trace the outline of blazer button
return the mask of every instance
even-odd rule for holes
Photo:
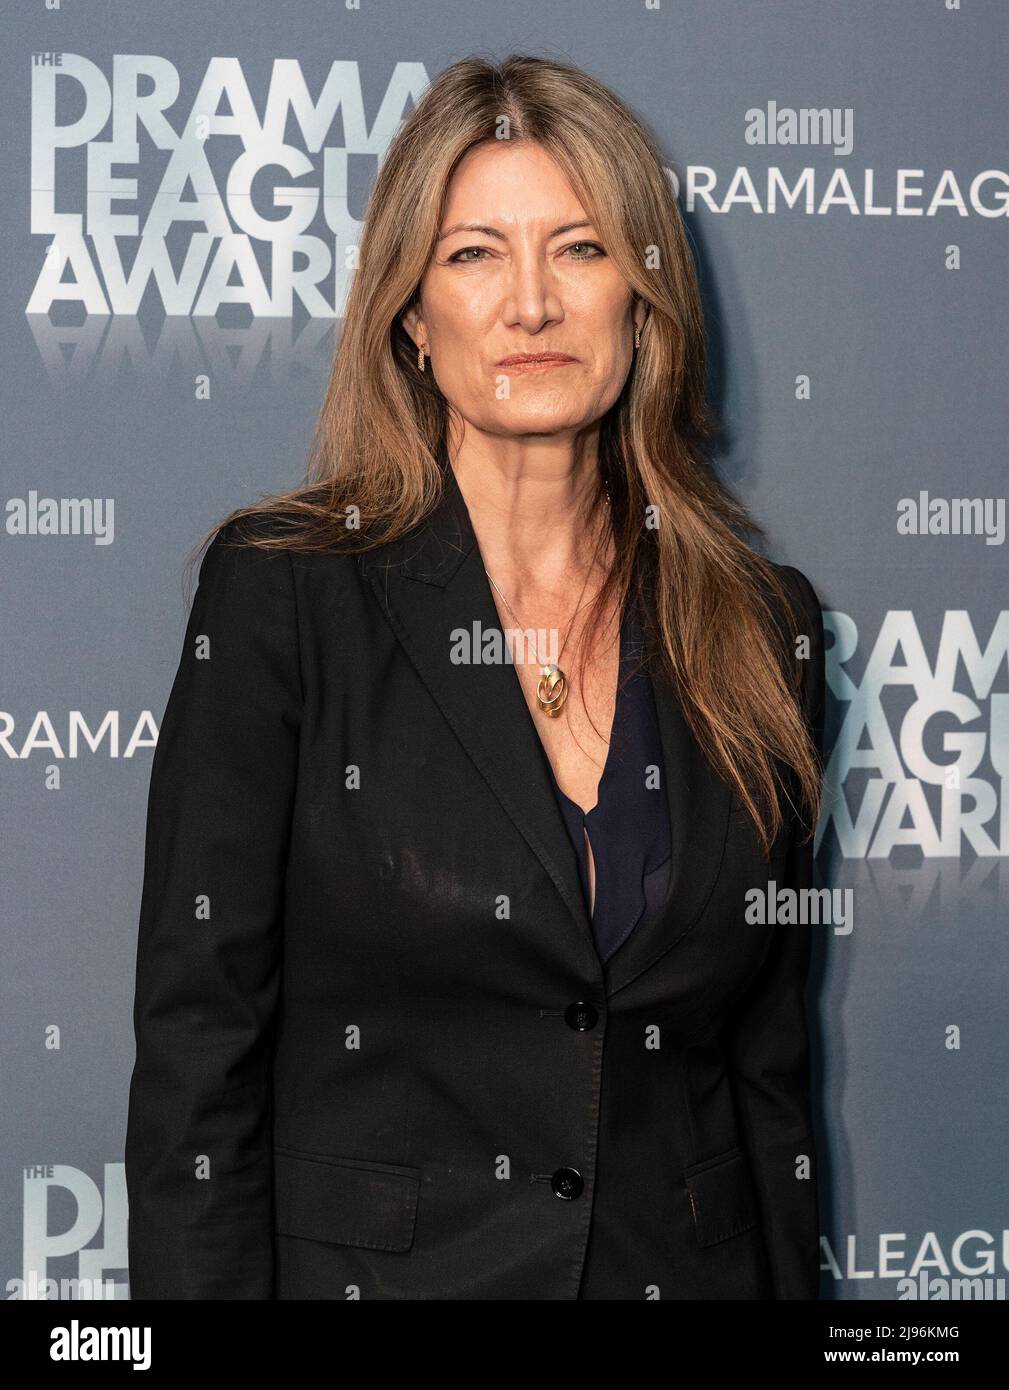
[[[573,1168],[559,1168],[552,1176],[551,1181],[552,1189],[555,1195],[564,1200],[573,1200],[583,1192],[584,1184],[581,1174]]]
[[[596,1007],[589,1002],[579,1001],[569,1005],[565,1011],[565,1020],[570,1028],[580,1031],[590,1030],[596,1026],[599,1016]]]

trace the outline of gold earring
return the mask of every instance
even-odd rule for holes
[[[635,349],[640,349],[640,329],[636,324],[635,328],[634,339],[634,345]]]
[[[425,372],[425,351],[423,345],[420,345],[418,352],[418,367],[421,372]]]

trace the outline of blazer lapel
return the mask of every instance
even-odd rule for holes
[[[601,965],[581,887],[576,856],[555,796],[552,771],[512,663],[452,664],[453,634],[498,631],[501,625],[468,511],[451,466],[444,462],[445,482],[442,500],[420,530],[360,556],[358,560],[405,651],[477,768],[552,880],[567,909],[566,923],[579,957],[571,963],[597,973]],[[670,888],[664,911],[650,924],[641,923],[604,966],[606,994],[623,987],[679,941],[698,920],[711,893],[724,853],[732,796],[728,785],[714,773],[689,729],[676,694],[665,677],[654,676],[653,683],[665,765],[664,783],[670,814],[672,853]]]
[[[694,737],[672,685],[664,675],[656,674],[652,679],[664,760],[664,784],[669,808],[672,858],[668,893],[663,911],[641,922],[606,963],[606,991],[608,996],[631,982],[681,941],[700,919],[711,896],[724,856],[733,797],[729,785],[716,774]]]
[[[567,910],[564,920],[577,955],[572,964],[594,975],[601,969],[582,892],[576,856],[554,795],[550,765],[536,729],[513,663],[452,664],[453,633],[500,631],[501,625],[468,511],[452,469],[446,463],[444,497],[420,531],[361,556],[359,561],[407,654],[466,751],[554,883]]]

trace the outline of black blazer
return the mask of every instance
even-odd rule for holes
[[[818,1220],[805,996],[810,929],[746,924],[746,889],[811,885],[812,853],[788,823],[766,864],[740,802],[704,759],[669,688],[655,679],[673,842],[672,883],[664,913],[640,925],[604,966],[596,952],[574,853],[551,787],[549,765],[512,666],[451,663],[452,630],[501,627],[465,504],[450,468],[444,502],[416,534],[363,555],[269,553],[213,542],[206,556],[152,765],[134,1009],[136,1044],[126,1143],[131,1291],[134,1298],[422,1299],[737,1298],[815,1299],[818,1287]],[[819,741],[823,698],[823,625],[814,591],[799,570],[783,569],[813,648],[805,673],[805,713]]]

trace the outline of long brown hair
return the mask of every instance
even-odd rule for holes
[[[391,143],[372,189],[344,321],[302,485],[230,512],[197,546],[200,551],[226,523],[270,514],[269,534],[248,534],[245,543],[298,550],[371,549],[414,529],[439,502],[449,407],[431,373],[418,370],[417,349],[399,320],[416,295],[439,233],[449,179],[462,156],[477,144],[501,138],[539,143],[560,165],[627,284],[650,308],[625,388],[600,425],[597,509],[609,488],[614,563],[592,606],[597,620],[613,600],[636,590],[653,636],[653,649],[677,690],[686,718],[711,764],[735,789],[756,826],[765,855],[783,825],[782,795],[813,830],[819,809],[821,768],[800,705],[801,674],[793,645],[801,630],[775,567],[752,548],[745,537],[765,533],[716,475],[706,450],[715,428],[704,395],[705,347],[700,293],[685,227],[657,147],[641,123],[613,92],[576,67],[538,57],[514,55],[499,64],[478,56],[456,63],[436,76]],[[346,526],[349,507],[358,508],[359,529]]]

